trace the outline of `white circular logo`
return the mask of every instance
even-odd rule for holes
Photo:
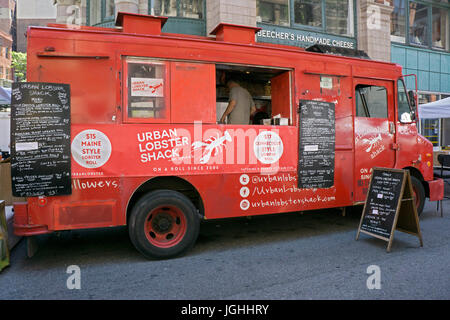
[[[71,144],[71,150],[73,158],[80,166],[91,169],[94,168],[98,168],[104,165],[110,158],[112,149],[110,141],[104,133],[94,129],[88,129],[90,130],[85,130],[76,135]]]
[[[262,131],[256,138],[254,142],[254,152],[258,160],[264,164],[272,164],[278,161],[281,157],[283,153],[283,143],[280,137],[277,133],[269,131]]]
[[[242,174],[239,179],[239,180],[242,186],[243,185],[247,185],[250,181],[250,179],[248,175],[246,174]]]
[[[240,208],[245,211],[245,210],[249,209],[250,205],[250,202],[247,200],[242,200],[240,203]]]
[[[242,187],[240,190],[240,194],[242,198],[245,198],[249,196],[250,192],[249,188],[247,187]]]

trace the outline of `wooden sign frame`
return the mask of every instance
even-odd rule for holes
[[[387,252],[391,251],[395,230],[410,234],[418,237],[420,242],[420,246],[423,247],[423,241],[420,229],[417,209],[415,205],[415,198],[412,186],[410,172],[407,170],[384,168],[374,167],[372,173],[370,180],[370,185],[357,233],[356,238],[357,241],[361,232],[388,242]],[[396,204],[394,220],[388,237],[384,237],[374,233],[361,229],[364,219],[367,214],[368,204],[371,195],[373,184],[372,186],[373,181],[372,181],[375,171],[402,173],[402,181],[399,198]]]

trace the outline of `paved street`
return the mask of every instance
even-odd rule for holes
[[[436,214],[436,203],[427,203],[420,222],[425,247],[420,248],[418,238],[407,234],[396,232],[391,253],[386,253],[386,242],[361,234],[359,241],[354,241],[360,217],[360,211],[350,212],[344,217],[336,210],[255,217],[251,219],[204,221],[197,244],[185,257],[163,261],[146,261],[134,248],[129,240],[126,228],[75,231],[38,237],[40,249],[32,259],[26,258],[26,243],[22,240],[12,253],[11,266],[0,274],[0,299],[282,299],[450,299],[450,200],[444,203],[444,219]],[[81,272],[81,289],[68,290],[66,283],[69,275],[66,271],[69,265],[78,265]],[[380,267],[381,289],[368,290],[366,283],[368,278],[367,268],[372,265]]]

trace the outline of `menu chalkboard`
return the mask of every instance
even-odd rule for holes
[[[361,232],[389,242],[387,249],[388,253],[391,248],[393,240],[394,230],[398,230],[404,232],[417,236],[420,241],[420,245],[423,246],[423,244],[415,202],[414,194],[409,171],[405,170],[385,168],[373,168],[369,189],[360,222],[356,238],[357,241]]]
[[[70,86],[65,84],[27,82],[29,83],[14,83],[12,87],[11,116],[11,170],[13,195],[18,197],[49,196],[71,194],[71,165],[70,142]]]
[[[399,205],[399,200],[401,195],[403,183],[405,176],[403,171],[386,170],[374,169],[372,175],[370,187],[368,192],[361,225],[360,229],[385,238],[389,238],[393,229],[394,221]]]
[[[305,100],[301,100],[299,109],[300,117],[299,142],[298,188],[331,188],[334,184],[335,150],[335,104],[321,101]]]

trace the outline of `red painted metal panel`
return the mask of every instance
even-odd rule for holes
[[[287,71],[271,79],[272,106],[272,114],[275,115],[281,114],[281,117],[290,119],[292,115],[292,103],[290,73],[291,72]]]
[[[216,36],[216,40],[221,41],[234,43],[251,44],[255,44],[255,33],[262,29],[261,28],[244,26],[240,26],[226,23],[221,23],[210,33]]]
[[[204,123],[216,123],[216,107],[215,66],[212,64],[207,64],[180,62],[172,62],[170,70],[171,84],[171,123],[192,123],[195,121],[200,121]]]
[[[442,179],[436,179],[432,181],[427,182],[429,183],[428,184],[430,192],[429,199],[431,201],[435,201],[442,200],[444,195],[444,180]]]
[[[114,219],[116,215],[115,211],[117,207],[117,201],[112,199],[113,200],[89,200],[65,202],[56,202],[54,205],[54,228],[60,230],[93,227],[98,227],[115,226]]]
[[[121,26],[124,33],[146,34],[161,35],[161,30],[168,18],[166,17],[160,17],[129,13],[119,12],[117,18],[116,25]]]

